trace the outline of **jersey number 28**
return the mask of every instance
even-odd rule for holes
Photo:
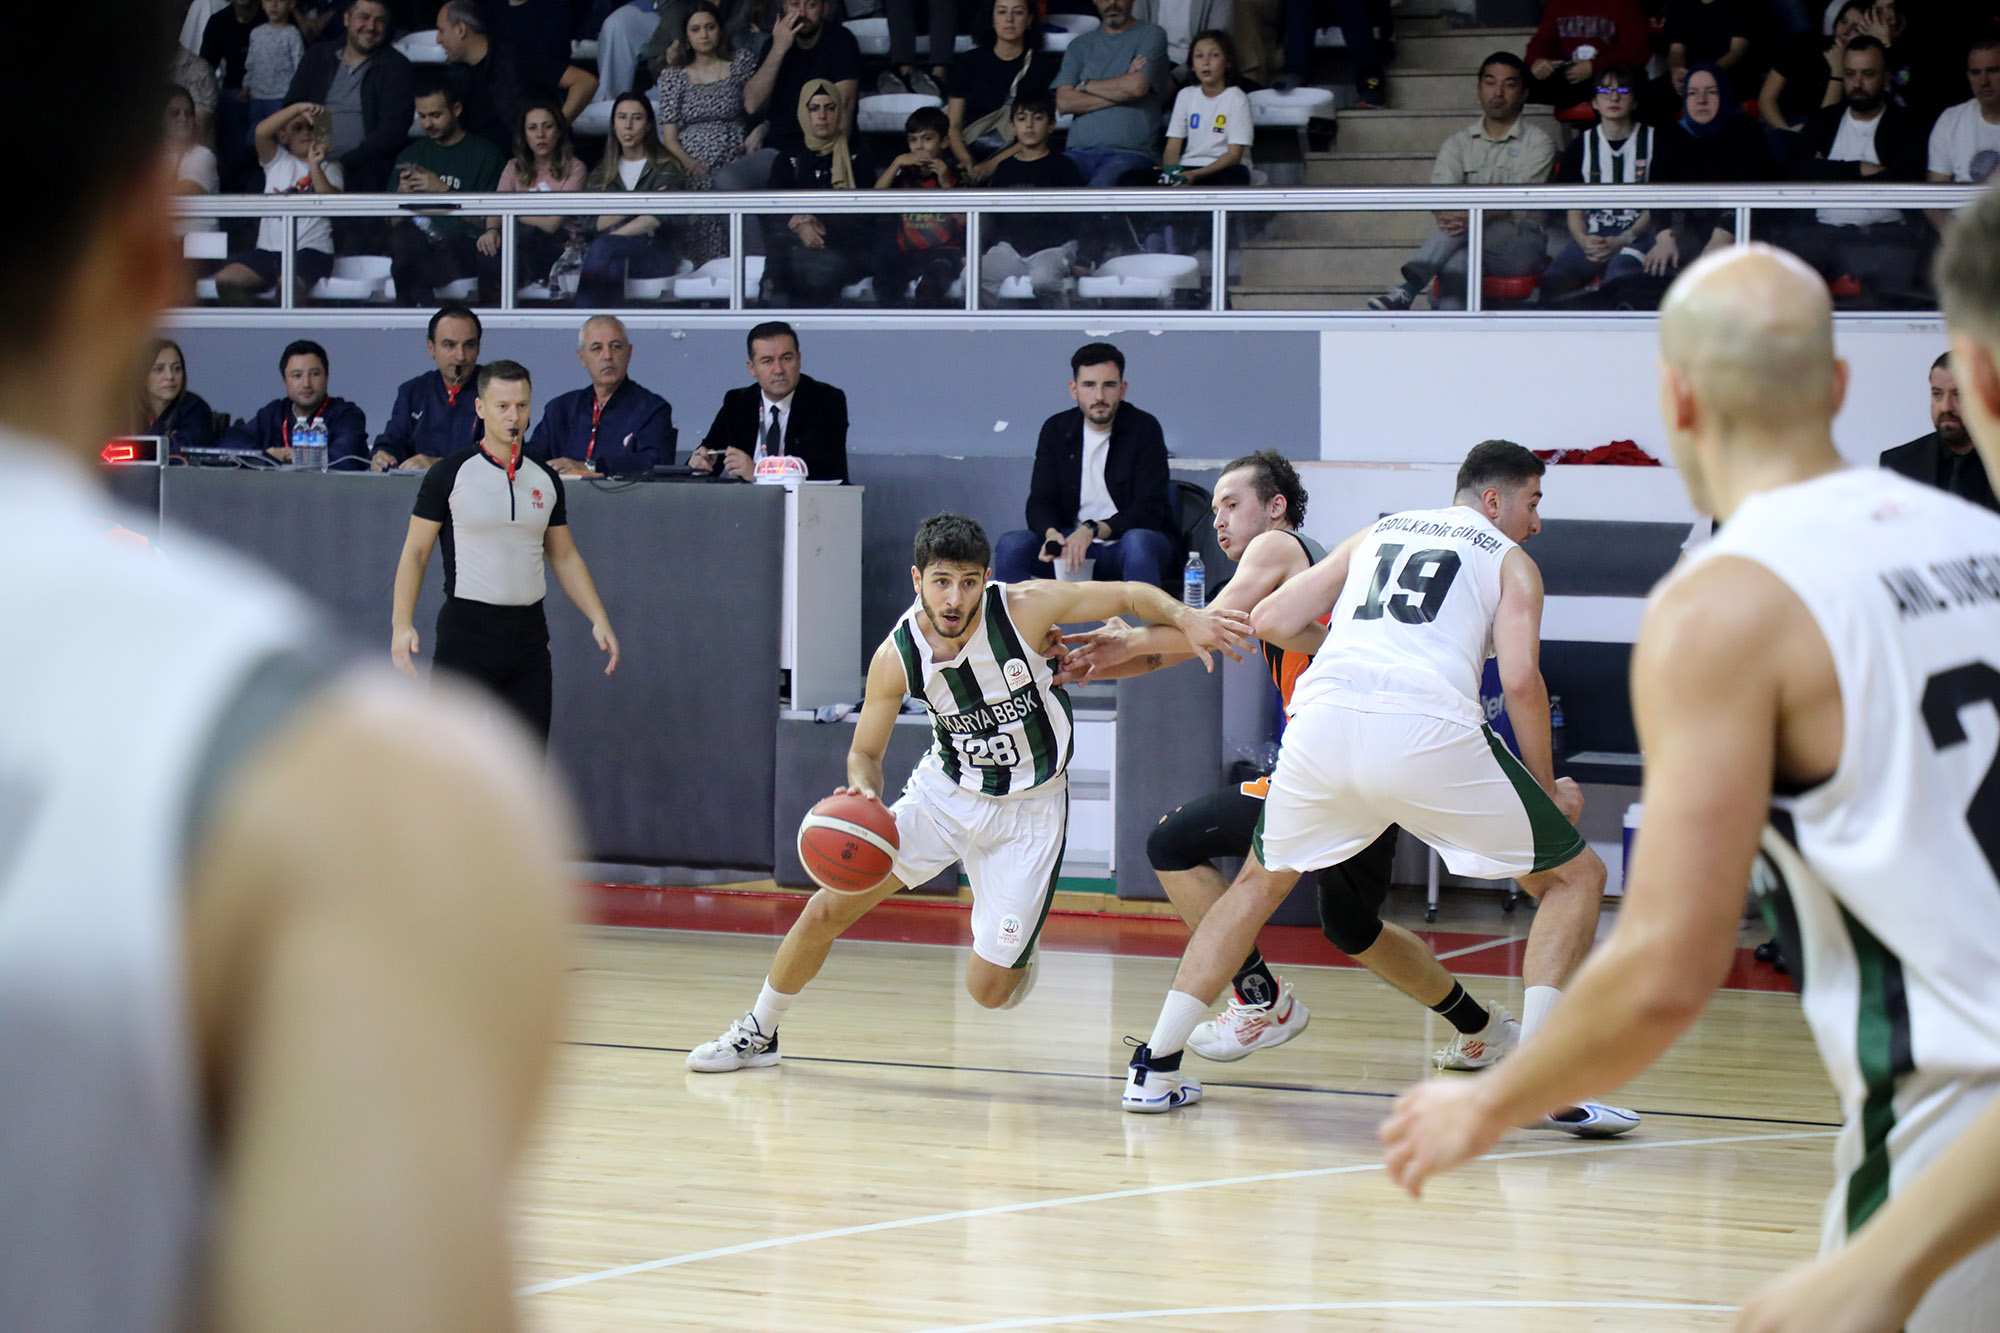
[[[961,751],[970,764],[983,767],[1012,768],[1020,761],[1013,737],[1003,734],[962,738],[959,743]]]

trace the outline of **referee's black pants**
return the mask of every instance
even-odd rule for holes
[[[547,628],[542,601],[527,606],[501,606],[452,596],[445,601],[437,620],[433,665],[479,682],[509,706],[546,745],[549,736],[552,707],[552,671]]]

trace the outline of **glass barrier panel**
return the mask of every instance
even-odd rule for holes
[[[1837,310],[1936,310],[1936,298],[1931,285],[1931,265],[1940,234],[1929,210],[1857,207],[1761,209],[1752,212],[1750,237],[1787,249],[1817,270],[1827,282]],[[1946,211],[1936,210],[1940,222]]]
[[[1213,270],[1212,214],[1205,212],[985,213],[981,220],[980,304],[985,309],[1208,309]]]
[[[966,214],[937,212],[874,214],[756,214],[745,217],[746,305],[776,309],[962,309],[964,304]]]
[[[1299,212],[1232,214],[1230,221],[1228,309],[1235,310],[1300,310],[1355,311],[1377,308],[1396,310],[1430,305],[1428,285],[1411,281],[1404,272],[1431,241],[1438,226],[1429,212]]]

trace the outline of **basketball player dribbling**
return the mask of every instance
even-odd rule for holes
[[[1608,1091],[1651,1064],[1695,1019],[1731,963],[1751,874],[1802,972],[1803,1008],[1844,1110],[1818,1263],[1787,1275],[1747,1303],[1736,1326],[1761,1333],[1939,1333],[2000,1327],[2000,1018],[2000,517],[1886,471],[1845,467],[1830,437],[1848,375],[1834,353],[1830,297],[1817,274],[1784,251],[1748,245],[1705,258],[1678,278],[1661,309],[1661,403],[1676,461],[1695,506],[1719,520],[1720,533],[1654,591],[1634,653],[1632,694],[1645,761],[1646,818],[1616,931],[1586,965],[1540,1036],[1487,1074],[1407,1092],[1383,1127],[1389,1174],[1407,1189],[1490,1148],[1506,1129],[1564,1100]],[[2000,431],[2000,197],[1990,193],[1957,224],[1940,267],[1968,421],[1991,468]]]
[[[11,717],[0,733],[0,1326],[28,1332],[193,1329],[508,1329],[516,1324],[509,1261],[509,1176],[553,1048],[565,960],[562,842],[525,740],[472,723],[473,708],[401,686],[390,673],[342,675],[337,649],[296,599],[273,580],[171,532],[154,555],[106,539],[106,519],[144,527],[101,492],[86,463],[116,430],[135,363],[185,282],[173,225],[173,172],[158,141],[170,46],[165,6],[146,0],[18,6],[0,54],[0,114],[46,130],[21,136],[14,162],[39,193],[10,211],[0,262],[0,446],[12,512],[0,536],[0,621],[9,627],[0,680]],[[79,99],[52,52],[90,50],[93,87]]]
[[[873,907],[907,884],[921,884],[955,862],[963,863],[973,891],[972,952],[965,976],[966,991],[984,1008],[1011,1008],[1025,997],[1033,983],[1037,944],[1061,864],[1068,811],[1066,768],[1071,748],[1070,702],[1040,650],[1055,626],[1128,613],[1175,627],[1183,647],[1209,661],[1211,651],[1233,652],[1248,635],[1248,618],[1236,610],[1189,608],[1154,586],[1135,582],[991,581],[991,544],[977,523],[957,514],[926,518],[916,533],[911,579],[917,599],[874,653],[847,764],[847,792],[880,802],[883,758],[904,697],[920,699],[933,716],[935,742],[916,767],[893,808],[900,843],[889,877],[862,894],[819,889],[786,935],[755,1005],[720,1036],[691,1050],[686,1063],[697,1072],[726,1072],[778,1063],[778,1024],[802,988],[819,972],[835,939]]]

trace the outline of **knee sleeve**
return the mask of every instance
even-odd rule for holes
[[[1148,861],[1156,872],[1184,872],[1221,857],[1238,857],[1246,855],[1263,802],[1242,793],[1239,787],[1229,787],[1185,803],[1160,820],[1149,834],[1147,845]]]
[[[1348,861],[1319,871],[1318,905],[1323,934],[1337,948],[1352,957],[1364,952],[1378,940],[1382,929],[1380,910],[1388,891],[1398,829],[1391,827],[1367,848]]]

